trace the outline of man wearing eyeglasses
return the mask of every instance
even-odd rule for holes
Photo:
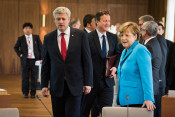
[[[162,36],[158,34],[157,35],[156,37],[160,45],[162,54],[162,60],[159,72],[159,95],[156,102],[159,103],[155,105],[159,105],[156,108],[155,112],[157,111],[158,114],[154,114],[155,116],[158,115],[157,117],[161,117],[161,97],[165,94],[166,82],[165,68],[167,59],[167,50],[168,52],[167,46],[166,39]],[[150,15],[143,15],[145,16],[141,16],[139,19],[139,27],[141,31],[143,27],[143,23],[149,21],[154,21],[154,18]],[[142,37],[142,40],[138,41],[143,44],[144,42]]]

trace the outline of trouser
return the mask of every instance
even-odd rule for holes
[[[54,117],[80,117],[80,113],[81,97],[83,96],[74,96],[71,94],[66,82],[65,80],[64,85],[64,91],[62,96],[60,97],[56,97],[53,95],[51,95],[52,104],[52,108]]]
[[[22,67],[22,90],[23,94],[28,94],[29,92],[29,76],[31,76],[31,89],[30,93],[31,95],[35,95],[36,93],[37,80],[38,76],[38,66],[35,66],[35,59],[27,59],[26,64],[26,65]]]
[[[101,112],[102,114],[102,108],[105,107],[111,107],[113,102],[113,86],[109,87],[106,84],[104,80],[102,80],[98,82],[100,83],[98,84],[94,84],[94,88],[92,88],[91,93],[84,96],[82,100],[81,113],[81,117],[89,117],[90,111],[92,108],[92,112],[91,117],[97,117]]]

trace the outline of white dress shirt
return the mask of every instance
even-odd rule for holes
[[[68,51],[69,40],[70,36],[70,27],[69,27],[63,32],[65,33],[64,37],[66,42],[66,47]],[[57,32],[58,35],[57,36],[58,46],[61,53],[61,40],[62,36],[61,35],[62,31],[61,33],[58,29]]]
[[[85,29],[88,33],[92,32],[86,28]]]
[[[147,42],[154,38],[156,37],[154,36],[150,38],[146,40],[145,39],[144,45],[146,45],[146,43],[149,43]]]
[[[103,38],[102,36],[104,35],[105,36],[106,44],[106,50],[107,48],[106,53],[106,57],[108,54],[109,48],[109,44],[107,38],[106,32],[103,34],[102,34],[96,29],[99,39],[101,47],[102,50],[102,46]]]
[[[35,59],[34,53],[33,49],[34,51],[33,46],[33,38],[32,34],[28,35],[25,35],[28,48],[28,54],[27,58],[30,59]],[[33,54],[32,55],[30,58],[29,54]],[[29,40],[28,41],[28,39],[29,39]],[[29,42],[31,43],[28,43]]]

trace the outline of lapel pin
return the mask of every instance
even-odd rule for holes
[[[74,36],[73,34],[72,36]]]

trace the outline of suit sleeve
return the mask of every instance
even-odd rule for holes
[[[20,38],[19,37],[14,47],[14,49],[18,56],[20,57],[21,53],[20,47],[21,48]]]
[[[89,43],[87,37],[87,36],[83,31],[83,33],[82,37],[83,35],[82,44],[82,53],[83,63],[84,77],[84,86],[93,86],[93,71],[92,62],[90,50]]]
[[[118,68],[119,63],[121,55],[121,53],[120,49],[118,45],[118,39],[116,34],[115,37],[115,53],[117,56],[115,64],[115,67]]]
[[[40,61],[42,57],[41,58],[42,54],[42,44],[39,36],[37,36],[38,44],[37,42],[39,51],[39,55],[40,59],[39,57]]]
[[[143,90],[144,96],[144,101],[147,100],[153,101],[154,103],[153,88],[153,83],[152,68],[151,59],[151,55],[147,49],[146,48],[146,47],[142,48],[139,48],[137,52],[138,53],[137,56],[137,62],[139,69],[141,80]]]
[[[43,47],[42,60],[43,60],[42,64],[41,73],[41,86],[42,88],[47,87],[48,87],[48,82],[50,79],[50,61],[48,51],[47,44],[47,40],[45,36]]]

